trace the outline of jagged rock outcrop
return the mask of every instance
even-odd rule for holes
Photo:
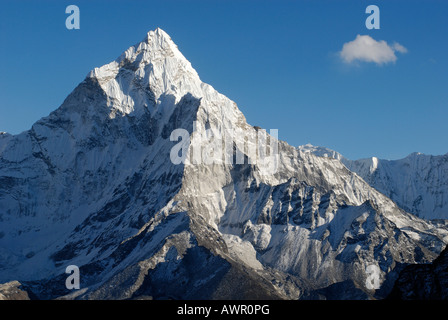
[[[20,282],[16,281],[12,281],[4,284],[0,284],[0,300],[30,300],[28,293],[20,288],[21,284]]]

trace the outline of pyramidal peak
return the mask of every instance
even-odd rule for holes
[[[239,126],[245,124],[245,118],[234,102],[214,89],[211,85],[202,82],[198,74],[191,64],[180,51],[169,35],[158,27],[155,31],[149,31],[142,41],[130,47],[115,60],[101,67],[96,68],[89,73],[86,80],[92,80],[99,85],[107,100],[107,105],[109,109],[109,117],[114,119],[118,114],[125,115],[132,114],[137,117],[145,116],[149,113],[151,117],[161,125],[169,120],[176,108],[183,99],[190,96],[200,102],[200,107],[197,115],[199,121],[208,122],[222,123],[224,128],[232,128],[236,125]],[[90,111],[92,116],[96,113],[96,106],[93,106]],[[217,130],[222,131],[223,127]]]
[[[155,29],[157,30],[152,30],[148,32],[145,38],[139,45],[146,44],[148,45],[150,49],[155,51],[160,50],[164,51],[167,55],[171,55],[183,60],[187,60],[185,58],[179,50],[177,46],[166,32],[159,28]]]
[[[203,95],[201,87],[202,83],[198,74],[189,61],[182,55],[177,46],[166,32],[159,28],[148,32],[145,38],[140,42],[129,48],[114,61],[101,67],[93,69],[88,75],[88,78],[95,78],[106,94],[116,102],[115,105],[121,112],[128,113],[133,111],[132,101],[123,101],[123,98],[127,100],[131,92],[137,86],[143,88],[149,88],[155,96],[155,100],[159,99],[161,95],[173,95],[177,103],[185,94],[190,93],[194,96],[199,97]]]

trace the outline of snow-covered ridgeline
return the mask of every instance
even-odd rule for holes
[[[356,160],[350,160],[344,157],[341,154],[326,148],[308,145],[299,147],[300,150],[306,150],[320,156],[328,156],[339,160],[347,166],[347,168],[356,173],[373,187],[394,201],[404,210],[425,219],[448,219],[448,154],[442,155],[427,155],[420,153],[413,153],[403,159],[395,160],[386,160],[375,157]]]

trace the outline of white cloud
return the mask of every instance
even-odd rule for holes
[[[405,47],[400,44],[396,42],[393,45],[394,50],[399,52],[402,53],[407,53],[408,51]]]
[[[357,35],[355,40],[345,43],[342,49],[339,53],[340,57],[347,63],[352,63],[356,61],[372,62],[379,65],[394,62],[398,59],[394,52],[406,53],[407,49],[396,41],[391,47],[385,40],[378,41],[367,35]]]

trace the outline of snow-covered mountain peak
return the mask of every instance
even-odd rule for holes
[[[121,54],[115,61],[93,70],[89,73],[87,78],[94,79],[101,87],[109,99],[108,104],[112,111],[110,116],[114,117],[117,111],[123,114],[134,112],[141,113],[142,110],[135,110],[140,106],[148,106],[152,104],[163,105],[166,98],[170,96],[169,101],[179,102],[186,94],[190,94],[198,98],[202,96],[202,82],[192,65],[182,54],[166,32],[159,28],[154,31],[149,31],[144,39]]]
[[[145,38],[142,42],[148,44],[150,48],[154,50],[163,49],[170,53],[179,57],[185,59],[182,54],[179,50],[177,46],[166,32],[159,28],[148,32]]]

